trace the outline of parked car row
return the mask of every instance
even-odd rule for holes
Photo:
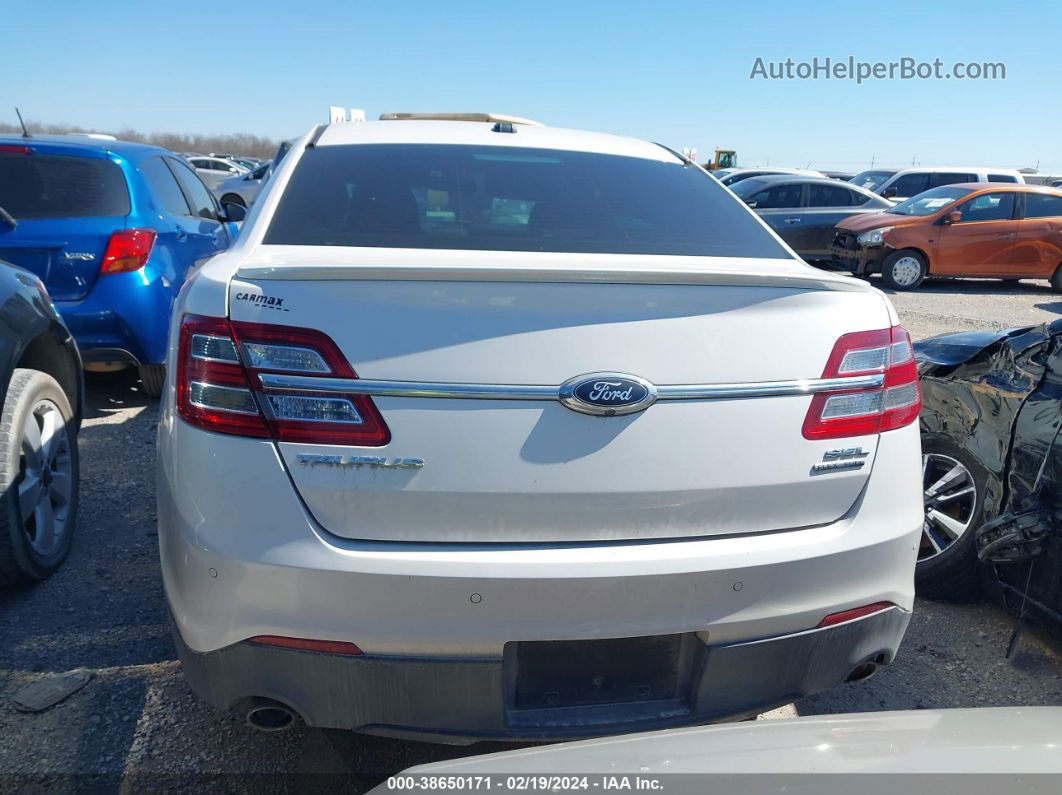
[[[230,160],[214,157],[198,156],[200,157],[186,157],[187,162],[191,164],[208,188],[213,189],[221,182],[248,173],[249,169]]]
[[[230,177],[217,184],[213,189],[215,195],[223,205],[228,203],[237,204],[248,207],[253,203],[272,173],[288,151],[294,141],[287,140],[280,143],[272,159],[265,161],[261,161],[249,172]]]
[[[878,171],[859,174],[849,184],[795,174],[750,176],[729,184],[731,190],[762,217],[788,245],[807,261],[827,263],[862,277],[879,272],[888,288],[916,289],[927,276],[959,276],[1015,279],[1030,278],[1050,280],[1056,291],[1062,288],[1062,191],[1040,185],[1025,185],[1017,172],[972,168],[969,172],[911,169],[902,172]],[[940,183],[905,200],[893,202],[898,193],[933,183]]]
[[[218,183],[212,190],[222,204],[238,204],[244,207],[248,207],[252,204],[271,171],[273,161],[270,160],[260,164],[252,170],[245,173],[233,176]]]

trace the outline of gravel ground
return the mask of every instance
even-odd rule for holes
[[[219,788],[237,791],[268,782],[272,789],[294,789],[292,780],[271,775],[286,773],[344,773],[352,791],[360,791],[412,764],[497,749],[497,745],[454,748],[301,728],[277,735],[260,734],[197,701],[184,682],[167,629],[158,565],[154,509],[154,441],[157,413],[155,402],[142,398],[131,376],[90,377],[87,415],[80,439],[82,455],[81,514],[73,551],[63,569],[49,581],[28,590],[0,591],[0,761],[0,791],[25,787],[30,776],[39,789],[84,789],[93,774],[110,774],[100,784],[125,791],[204,789],[202,775],[229,776]],[[920,600],[897,662],[868,681],[840,687],[778,711],[774,715],[813,714],[892,709],[1062,704],[1062,653],[1059,643],[1034,630],[1027,631],[1013,660],[1003,658],[1013,619],[992,604],[944,605]],[[950,330],[1016,326],[1051,320],[1062,314],[1062,304],[1043,282],[1025,282],[1014,285],[971,281],[939,283],[893,297],[904,322],[917,339]],[[40,714],[17,713],[9,700],[17,689],[46,675],[81,667],[91,670],[95,678],[68,699]]]
[[[895,292],[887,289],[905,325],[916,339],[957,331],[1012,328],[1052,321],[1062,316],[1062,294],[1054,293],[1047,281],[1025,280],[1014,283],[1003,283],[997,280],[971,280],[933,280],[925,282],[919,289],[907,292]],[[871,283],[883,288],[882,282],[876,276]]]

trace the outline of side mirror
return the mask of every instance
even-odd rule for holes
[[[247,212],[247,208],[240,204],[229,202],[225,202],[222,207],[223,211],[223,221],[234,222],[241,222],[245,219]]]
[[[942,219],[943,223],[948,225],[960,222],[962,218],[962,213],[958,210],[954,210],[947,213]]]
[[[881,195],[886,198],[891,198],[897,196],[897,189],[893,186],[894,187],[889,187],[882,191]]]

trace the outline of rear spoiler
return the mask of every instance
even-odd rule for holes
[[[516,282],[642,284],[676,284],[775,287],[794,289],[862,292],[871,288],[864,282],[850,277],[821,272],[801,264],[789,269],[757,267],[758,260],[748,261],[748,267],[732,268],[733,259],[718,258],[731,267],[714,268],[707,265],[688,267],[640,267],[633,265],[613,265],[592,267],[573,267],[569,265],[503,265],[325,264],[277,264],[239,267],[236,278],[254,281],[313,281],[358,280]]]

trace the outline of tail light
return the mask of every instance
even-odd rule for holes
[[[823,628],[840,624],[862,618],[897,606],[891,602],[883,601],[831,614],[822,619],[816,628]]]
[[[909,335],[900,325],[888,329],[843,335],[834,346],[823,373],[823,378],[840,378],[878,374],[883,374],[883,386],[856,390],[844,389],[816,394],[813,398],[802,428],[804,438],[814,440],[869,435],[904,427],[917,419],[922,406],[917,370]]]
[[[270,646],[278,648],[355,656],[360,656],[364,653],[357,645],[351,642],[308,639],[279,636],[262,635],[249,638],[248,642],[260,645]]]
[[[137,271],[145,265],[149,257],[156,238],[156,232],[151,229],[126,229],[114,232],[109,239],[100,268],[100,275],[132,272]]]
[[[296,442],[361,446],[386,446],[391,434],[370,397],[326,392],[263,391],[258,376],[261,372],[310,375],[325,379],[356,379],[356,375],[332,339],[316,330],[235,321],[186,314],[181,323],[176,391],[178,414],[191,424],[221,433]]]

